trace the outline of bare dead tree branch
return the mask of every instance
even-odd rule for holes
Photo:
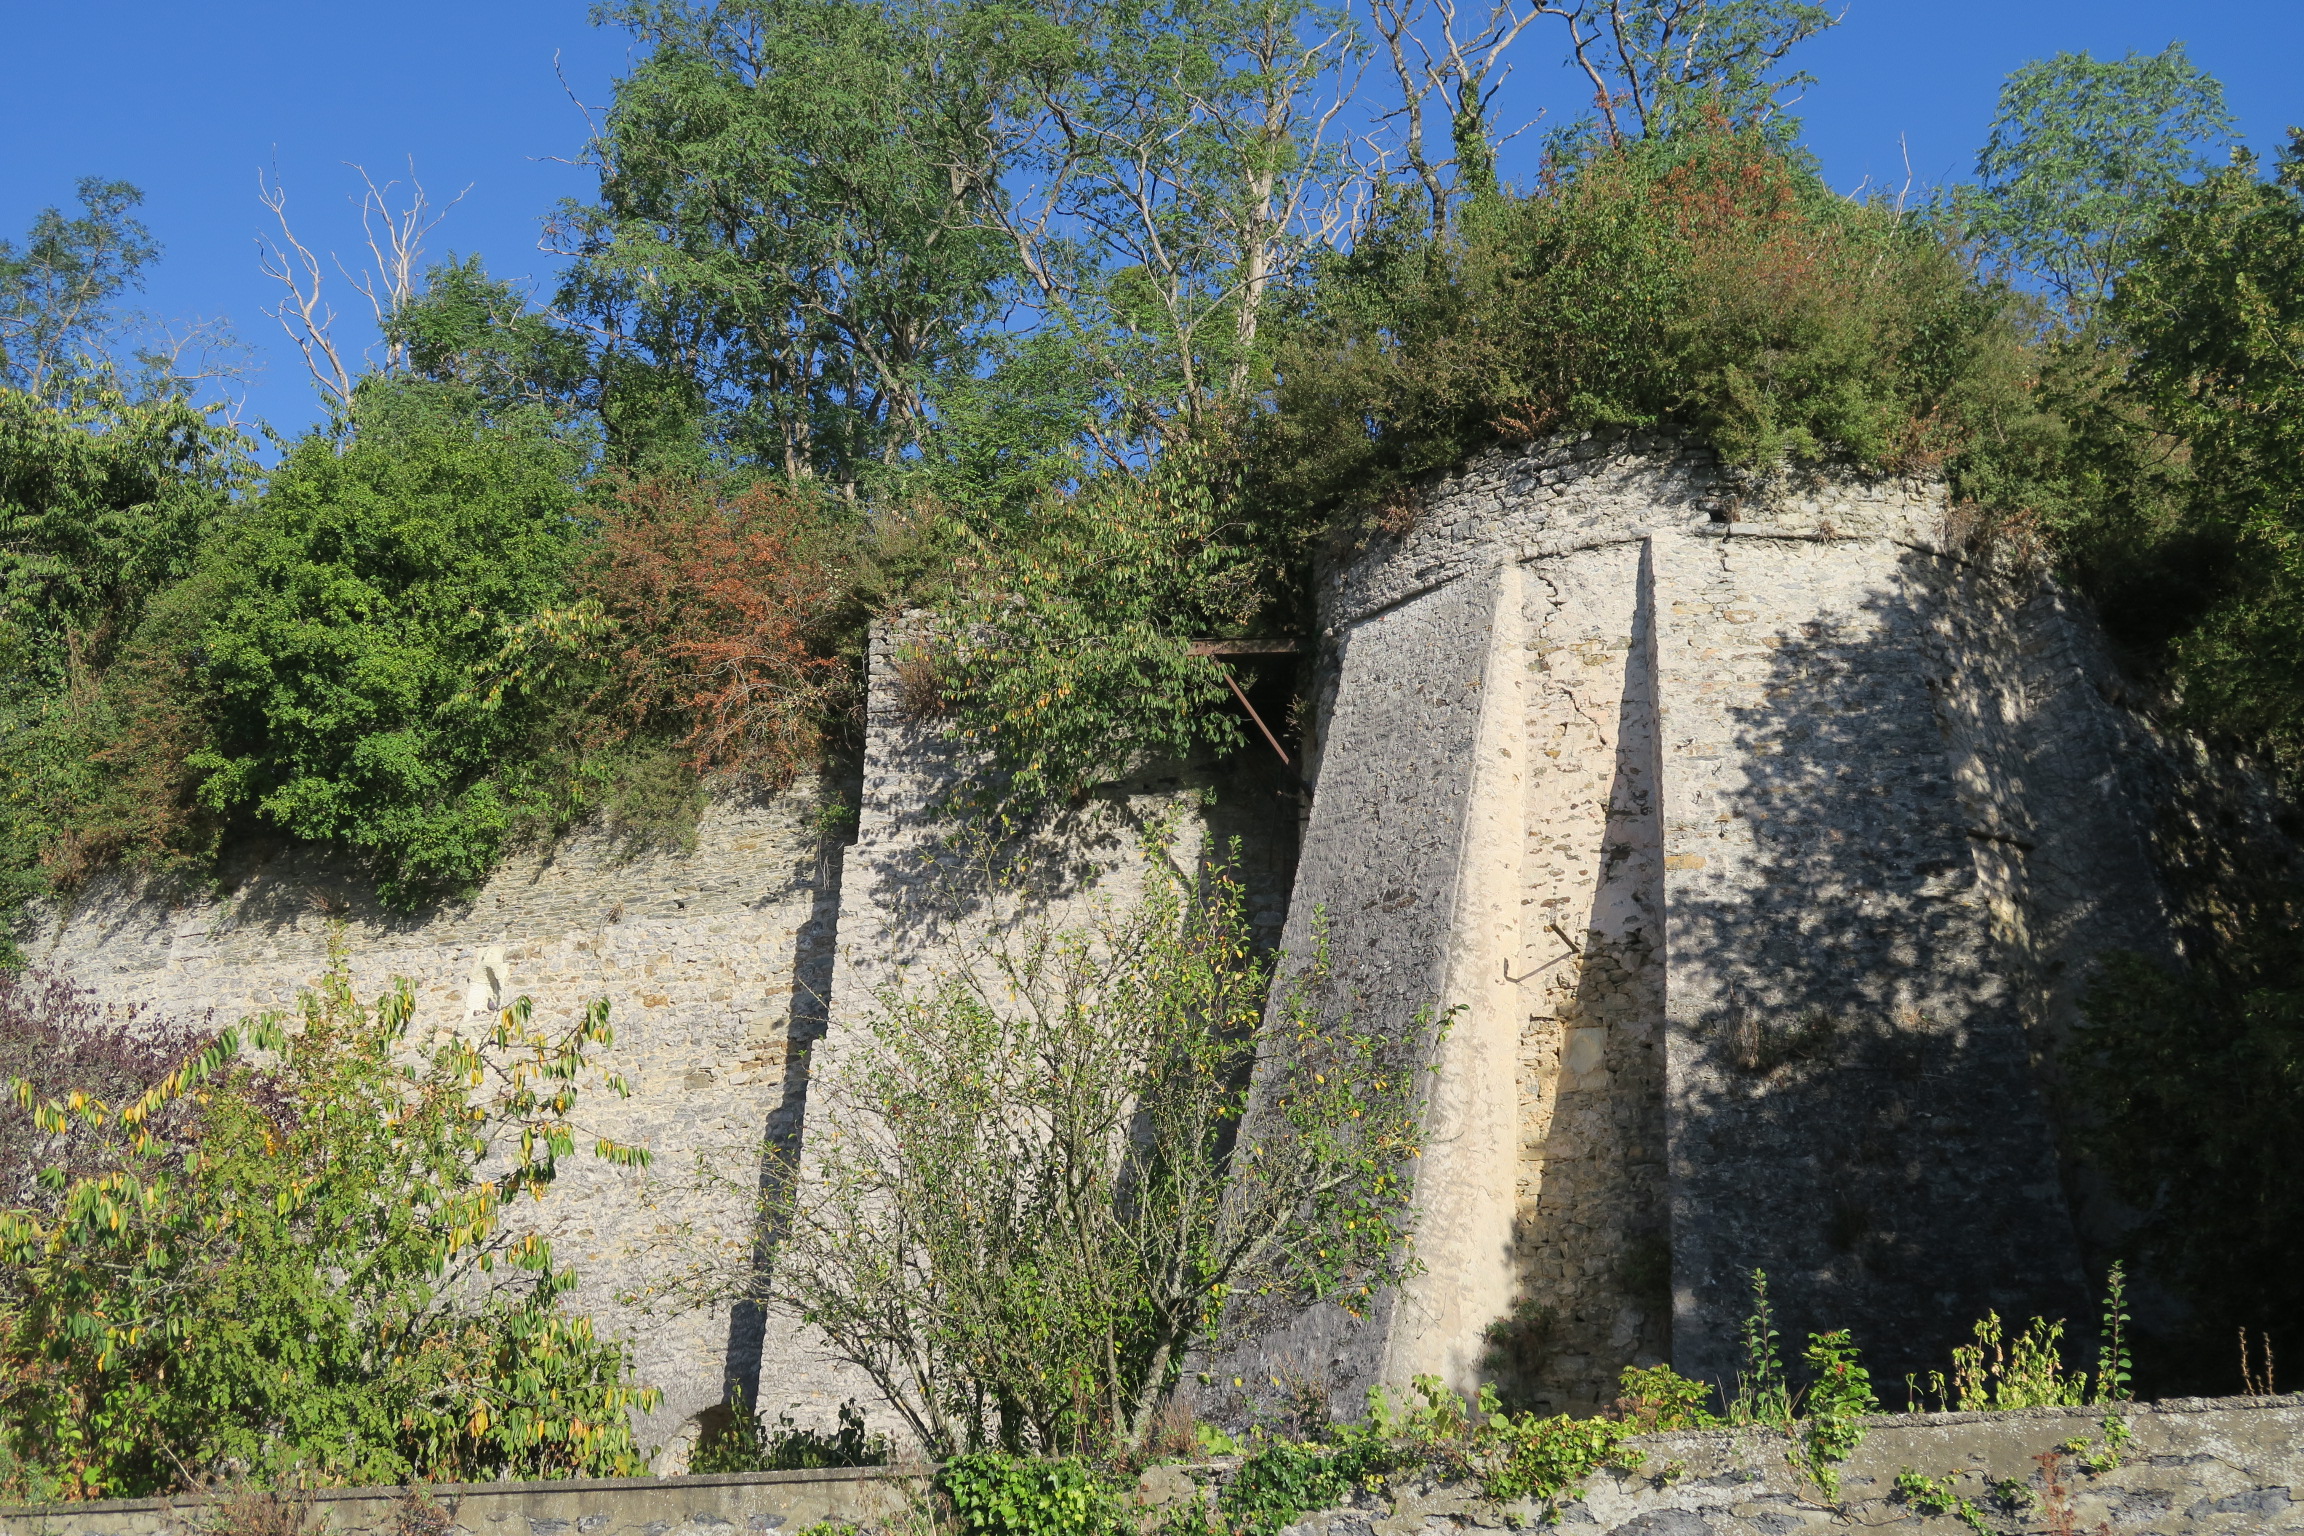
[[[1484,14],[1464,12],[1457,0],[1370,0],[1372,17],[1401,90],[1402,104],[1393,115],[1404,122],[1400,152],[1425,190],[1435,231],[1444,228],[1453,193],[1446,174],[1452,168],[1462,175],[1464,150],[1475,139],[1486,153],[1488,106],[1510,72],[1506,56],[1523,31],[1543,15],[1568,17],[1573,29],[1575,9],[1539,0],[1490,0]],[[1427,144],[1428,113],[1443,114],[1451,150],[1443,156]],[[1428,15],[1437,21],[1436,29],[1423,25]]]
[[[325,274],[321,259],[294,234],[285,210],[287,196],[275,173],[270,180],[259,170],[259,201],[273,214],[280,232],[277,243],[262,235],[257,236],[260,270],[285,288],[285,297],[267,312],[297,346],[317,386],[340,403],[348,404],[352,397],[352,379],[334,342],[332,327],[336,314],[324,299]]]
[[[402,184],[395,180],[378,185],[364,167],[346,162],[364,184],[357,205],[370,260],[354,270],[332,251],[326,261],[295,234],[286,211],[287,195],[275,169],[269,178],[259,170],[259,201],[271,212],[278,227],[278,237],[257,236],[260,269],[284,289],[282,300],[267,310],[296,345],[318,387],[340,404],[350,404],[356,381],[332,330],[338,314],[325,297],[327,264],[367,301],[380,334],[390,318],[416,291],[425,238],[472,189],[469,185],[444,207],[434,206],[415,174],[411,157],[405,202],[396,206],[391,194]],[[385,337],[381,366],[389,371],[405,364],[405,347]],[[366,368],[379,365],[373,346],[360,357]]]
[[[443,207],[433,208],[409,157],[408,196],[404,207],[394,208],[388,196],[399,183],[393,180],[379,187],[364,167],[346,162],[361,178],[365,188],[359,206],[363,233],[372,265],[356,274],[344,268],[340,257],[336,262],[348,281],[368,300],[380,334],[391,316],[414,294],[424,239],[471,190],[470,183]],[[405,346],[386,337],[382,365],[389,371],[405,364]]]

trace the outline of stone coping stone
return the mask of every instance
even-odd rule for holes
[[[380,1499],[394,1502],[415,1490],[439,1499],[477,1495],[512,1495],[794,1485],[872,1481],[917,1481],[934,1476],[932,1465],[821,1468],[766,1472],[578,1479],[563,1479],[403,1485],[364,1485],[312,1489],[315,1502]],[[142,1499],[81,1501],[43,1505],[0,1505],[0,1518],[61,1512],[125,1512],[179,1508],[213,1501],[208,1494],[185,1494]]]

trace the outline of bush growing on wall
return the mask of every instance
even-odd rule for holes
[[[733,771],[781,785],[816,760],[824,731],[849,686],[848,669],[834,652],[847,584],[830,520],[801,493],[763,483],[722,502],[691,483],[659,481],[627,486],[601,515],[598,531],[579,566],[579,588],[615,627],[607,652],[611,679],[603,713],[639,728],[654,725],[675,736],[699,771]]]
[[[1223,452],[1180,446],[1146,474],[1107,474],[1021,518],[952,519],[946,533],[959,552],[935,633],[925,639],[951,736],[985,756],[992,770],[977,796],[1012,820],[1067,802],[1149,760],[1187,758],[1196,747],[1231,748],[1244,738],[1216,664],[1190,653],[1192,637],[1245,634],[1285,618],[1296,550],[1245,516],[1237,490],[1237,469]]]
[[[138,1496],[236,1466],[267,1481],[394,1482],[635,1473],[645,1468],[627,1417],[653,1395],[628,1383],[625,1351],[559,1306],[574,1277],[509,1220],[515,1200],[543,1194],[582,1133],[573,1118],[591,1050],[611,1043],[604,1003],[559,1034],[536,1028],[522,999],[478,1042],[418,1027],[405,985],[363,1008],[339,969],[305,997],[297,1018],[268,1017],[213,1038],[151,1079],[163,1036],[135,1045],[83,1032],[68,995],[16,983],[0,1000],[0,1020],[14,1036],[77,1035],[76,1071],[16,1078],[10,1146],[44,1174],[0,1218],[0,1434],[13,1461],[0,1471],[18,1498]],[[642,1163],[640,1150],[595,1137],[592,1149],[615,1163]]]
[[[1976,284],[1934,229],[1880,202],[1852,202],[1830,191],[1807,160],[1767,133],[1713,126],[1603,149],[1548,167],[1546,181],[1526,197],[1493,196],[1472,202],[1449,237],[1429,236],[1410,202],[1394,206],[1347,255],[1331,259],[1281,347],[1270,410],[1251,427],[1263,496],[1362,513],[1404,494],[1414,476],[1451,467],[1500,437],[1530,438],[1558,428],[1676,425],[1712,442],[1730,462],[1761,469],[1836,458],[1893,470],[1939,465],[2000,409],[2021,404],[2021,363],[2004,296]]]
[[[537,420],[493,420],[442,390],[376,388],[357,405],[348,439],[318,433],[301,440],[215,554],[223,584],[202,635],[213,706],[210,743],[194,756],[203,804],[307,840],[337,843],[377,862],[388,899],[410,901],[430,889],[471,884],[487,872],[519,808],[501,770],[526,756],[523,711],[457,707],[473,665],[495,650],[501,628],[557,601],[564,592],[573,531],[569,516],[582,449]]]
[[[1139,907],[1072,930],[1028,923],[938,979],[883,993],[859,1043],[811,1085],[810,1177],[795,1209],[771,1213],[783,1228],[769,1304],[792,1309],[871,1378],[933,1456],[996,1448],[1052,1454],[1142,1445],[1192,1343],[1226,1326],[1251,1329],[1269,1304],[1309,1291],[1354,1305],[1405,1269],[1403,1161],[1413,1155],[1420,1122],[1419,1042],[1391,1043],[1313,1005],[1308,978],[1264,1009],[1270,964],[1251,952],[1239,888],[1217,875],[1193,886],[1163,885]],[[1270,1118],[1243,1121],[1251,1067],[1265,1076]]]
[[[134,403],[102,391],[54,404],[0,388],[0,910],[122,854],[165,861],[201,854],[210,834],[193,800],[184,761],[200,742],[197,714],[184,683],[199,610],[197,563],[202,540],[225,518],[233,489],[247,482],[243,443],[180,400]]]

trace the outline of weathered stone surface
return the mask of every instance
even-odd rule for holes
[[[1889,537],[1754,537],[1738,526],[1655,537],[1661,729],[1664,737],[1668,1053],[1675,1304],[1673,1359],[1686,1375],[1726,1380],[1753,1269],[1767,1270],[1785,1337],[1852,1327],[1886,1380],[1929,1367],[1984,1312],[2078,1318],[2088,1311],[2050,1134],[1982,882],[1973,820],[1958,794],[1934,697],[1947,668],[1929,623],[1950,601],[1930,558]]]
[[[602,1113],[603,1128],[653,1146],[662,1169],[801,1149],[808,1080],[849,1050],[882,987],[923,981],[1020,923],[1132,901],[1145,878],[1144,832],[1166,824],[1179,870],[1237,844],[1258,930],[1299,956],[1326,922],[1335,1005],[1417,1040],[1438,1070],[1415,1200],[1424,1273],[1363,1317],[1310,1307],[1249,1355],[1207,1363],[1214,1397],[1323,1398],[1340,1414],[1426,1370],[1557,1412],[1605,1403],[1623,1365],[1670,1359],[1691,1375],[1726,1376],[1750,1270],[1769,1270],[1782,1334],[1853,1327],[1883,1380],[1935,1366],[1982,1311],[2085,1318],[2071,1217],[2040,1091],[2096,957],[2111,946],[2173,956],[2206,907],[2214,829],[2246,795],[2220,781],[2205,791],[2123,704],[2099,638],[2049,582],[1972,563],[1946,539],[1941,485],[1841,480],[1762,493],[1672,440],[1587,438],[1487,456],[1431,486],[1418,527],[1341,560],[1324,574],[1307,769],[1317,787],[1298,848],[1293,778],[1264,755],[1145,769],[987,860],[954,838],[944,801],[970,767],[906,701],[901,630],[873,638],[859,825],[849,849],[823,840],[820,786],[713,811],[692,854],[624,860],[593,838],[508,866],[473,903],[412,920],[387,917],[340,867],[309,853],[250,863],[221,897],[102,880],[30,942],[116,1005],[229,1015],[284,1004],[316,974],[336,915],[362,991],[407,974],[435,1016],[528,992],[548,1019],[609,996],[635,1098]],[[635,1339],[643,1376],[669,1393],[643,1434],[675,1446],[735,1383],[766,1408],[819,1424],[863,1385],[757,1309],[650,1315],[614,1299],[662,1278],[675,1230],[753,1244],[748,1202],[578,1167],[546,1216],[605,1324]],[[2082,1218],[2106,1232],[2122,1214],[2092,1195]]]
[[[1688,1432],[1637,1438],[1638,1465],[1604,1470],[1584,1480],[1582,1496],[1551,1507],[1498,1505],[1470,1487],[1412,1483],[1287,1528],[1295,1536],[1359,1536],[1359,1532],[1441,1532],[1539,1524],[1599,1536],[1788,1536],[1792,1532],[1854,1529],[1957,1533],[1973,1530],[1956,1512],[1927,1513],[1896,1492],[1899,1473],[1917,1473],[1970,1504],[1989,1530],[2010,1532],[2265,1533],[2304,1530],[2304,1401],[2291,1397],[2133,1404],[2118,1415],[2132,1437],[2103,1472],[2091,1472],[2082,1460],[2105,1449],[2104,1410],[2069,1409],[1881,1417],[1868,1420],[1866,1439],[1839,1471],[1835,1498],[1788,1463],[1784,1436],[1767,1430]]]
[[[1756,1429],[1672,1433],[1634,1438],[1624,1462],[1587,1476],[1578,1496],[1553,1505],[1488,1500],[1478,1487],[1407,1475],[1286,1528],[1290,1536],[1415,1536],[1539,1527],[1600,1536],[1787,1536],[1798,1531],[1889,1530],[1957,1536],[1973,1529],[1954,1512],[1926,1513],[1896,1492],[1899,1474],[1916,1473],[1970,1504],[1989,1531],[2180,1536],[2304,1531],[2304,1400],[2295,1396],[2128,1404],[2116,1414],[2131,1437],[2107,1460],[2104,1409],[1883,1416],[1867,1420],[1865,1440],[1839,1469],[1836,1499],[1789,1464],[1783,1435]],[[932,1498],[925,1468],[444,1486],[429,1491],[450,1512],[452,1536],[711,1536],[799,1529],[828,1519],[872,1531],[913,1530]],[[0,1510],[0,1536],[174,1536],[203,1518],[205,1500],[102,1502]],[[1237,1461],[1147,1469],[1135,1497],[1147,1529],[1189,1504],[1209,1505],[1239,1466]],[[344,1536],[390,1536],[399,1489],[323,1490],[316,1497],[329,1529]]]
[[[410,917],[385,912],[350,866],[311,850],[245,860],[228,869],[223,893],[102,876],[67,907],[39,912],[23,943],[32,958],[68,972],[107,1006],[224,1023],[293,1002],[325,970],[331,937],[342,943],[357,995],[371,999],[399,976],[413,984],[420,1022],[481,1028],[499,1004],[530,996],[539,1023],[565,1025],[597,998],[608,998],[617,1042],[601,1061],[631,1082],[629,1100],[594,1090],[579,1105],[583,1123],[653,1151],[656,1168],[644,1176],[577,1155],[533,1217],[580,1279],[573,1303],[634,1344],[637,1379],[664,1392],[663,1406],[638,1424],[644,1443],[678,1448],[699,1414],[722,1401],[729,1380],[749,1382],[762,1355],[762,1322],[721,1307],[691,1312],[619,1301],[665,1280],[683,1262],[676,1233],[747,1240],[754,1212],[737,1189],[768,1143],[796,1135],[804,1105],[808,1047],[824,1030],[842,849],[824,835],[822,809],[837,789],[808,782],[780,794],[713,805],[689,853],[628,853],[607,837],[583,837],[509,861],[474,899]],[[851,1385],[833,1379],[787,1339],[769,1339],[770,1392],[809,1419],[828,1422]],[[738,1179],[716,1191],[699,1191],[686,1176],[701,1153]]]
[[[793,1532],[826,1522],[878,1530],[900,1530],[929,1493],[927,1472],[872,1468],[727,1475],[439,1485],[424,1490],[450,1517],[447,1536],[751,1536],[767,1532]],[[0,1510],[0,1531],[7,1536],[177,1536],[200,1529],[213,1512],[206,1498],[98,1502]],[[395,1507],[408,1491],[400,1488],[322,1489],[313,1495],[317,1513],[334,1536],[396,1536]]]
[[[2129,746],[2139,734],[2085,621],[2042,579],[1977,567],[1948,545],[1941,485],[1840,480],[1765,494],[1670,441],[1587,439],[1492,455],[1429,487],[1416,528],[1359,552],[1324,578],[1317,796],[1303,846],[1287,944],[1301,954],[1315,908],[1329,914],[1342,997],[1387,1029],[1413,1033],[1458,1010],[1436,1060],[1435,1129],[1416,1182],[1422,1277],[1362,1321],[1312,1307],[1253,1356],[1217,1364],[1217,1394],[1287,1398],[1310,1386],[1350,1413],[1368,1385],[1435,1371],[1462,1392],[1489,1378],[1534,1406],[1572,1410],[1605,1402],[1623,1365],[1669,1358],[1691,1375],[1726,1377],[1752,1269],[1768,1270],[1783,1335],[1850,1326],[1888,1379],[1935,1364],[1984,1310],[2080,1318],[2085,1287],[2034,1061],[2070,1025],[2085,976],[2106,947],[2168,952],[2170,926]],[[1489,1025],[1499,985],[1514,993],[1515,1030]],[[1492,1088],[1509,1075],[1518,1101],[1500,1112]],[[1501,1135],[1517,1144],[1505,1174],[1490,1150]],[[1515,1191],[1503,1222],[1493,1196],[1502,1177]]]

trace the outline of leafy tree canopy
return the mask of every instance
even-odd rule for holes
[[[1969,226],[2001,263],[2049,293],[2066,324],[2079,324],[2107,299],[2129,260],[2185,182],[2196,180],[2220,162],[2233,124],[2217,81],[2191,63],[2180,42],[2155,55],[2100,61],[2083,51],[2030,62],[2007,78],[1989,139],[1977,159],[1978,186],[1957,200]]]
[[[22,247],[0,239],[0,385],[47,397],[85,375],[104,373],[119,319],[114,302],[126,291],[142,288],[142,269],[160,255],[160,247],[133,212],[144,194],[130,183],[87,177],[77,184],[82,213],[74,219],[53,207],[41,211]]]
[[[160,588],[189,574],[202,541],[224,514],[232,490],[248,481],[243,442],[188,404],[171,398],[138,405],[106,393],[51,407],[29,394],[0,388],[0,637],[10,689],[56,685],[73,653],[95,661],[135,625],[144,605]]]
[[[2221,548],[2221,576],[2192,629],[2173,641],[2174,678],[2192,723],[2237,743],[2265,748],[2293,783],[2304,773],[2304,348],[2304,135],[2294,133],[2268,179],[2251,156],[2173,193],[2150,238],[2139,246],[2107,312],[2110,324],[2133,351],[2124,389],[2159,431],[2181,444],[2185,463],[2176,518],[2164,535]]]
[[[482,709],[468,697],[473,665],[498,651],[504,630],[563,595],[575,526],[570,514],[588,446],[534,411],[491,419],[469,393],[450,386],[377,380],[362,392],[343,431],[314,433],[299,441],[216,553],[225,584],[205,632],[206,678],[215,695],[212,742],[194,758],[203,802],[220,813],[246,815],[300,838],[334,843],[381,860],[387,892],[402,900],[483,877],[514,819],[524,747],[520,703]]]

